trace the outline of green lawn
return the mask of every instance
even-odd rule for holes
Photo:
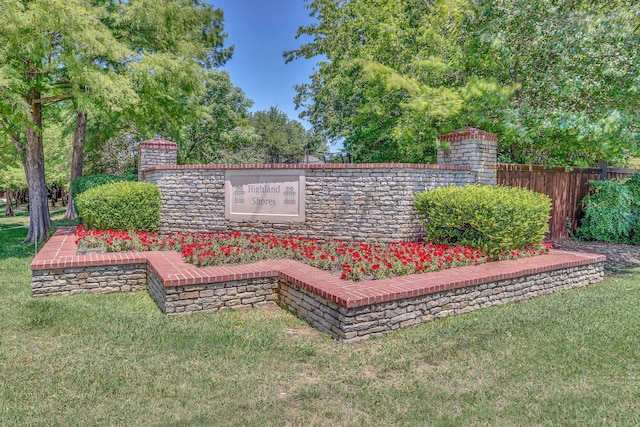
[[[640,272],[608,278],[603,284],[433,322],[353,345],[345,345],[315,331],[284,310],[230,312],[172,317],[162,315],[146,292],[31,299],[29,264],[35,248],[21,243],[27,229],[0,230],[0,426],[98,425],[137,426],[291,425],[367,426],[568,425],[640,425]]]
[[[15,216],[11,217],[4,217],[6,204],[5,205],[4,199],[0,199],[0,230],[10,229],[18,227],[28,227],[29,221],[29,214],[25,203],[14,209]],[[67,207],[58,206],[54,208],[50,208],[52,219],[62,219]]]

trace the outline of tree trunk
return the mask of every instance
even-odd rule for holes
[[[71,169],[67,208],[64,218],[67,219],[75,219],[77,216],[72,195],[72,184],[74,179],[82,176],[83,160],[83,153],[86,135],[87,119],[87,114],[83,112],[76,112],[77,116],[72,158],[72,162]]]
[[[10,216],[15,216],[15,214],[13,210],[12,201],[12,191],[9,187],[6,191],[6,200],[5,213],[5,217]]]
[[[33,243],[46,241],[48,232],[51,227],[50,214],[47,199],[47,190],[45,177],[44,156],[42,132],[42,105],[39,101],[42,95],[36,90],[32,89],[27,98],[27,102],[31,107],[31,117],[32,125],[26,125],[27,149],[26,156],[25,171],[29,193],[29,209],[30,219],[28,232],[25,242]]]

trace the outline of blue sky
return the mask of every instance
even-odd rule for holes
[[[298,27],[313,22],[303,0],[213,0],[209,2],[224,11],[224,28],[227,35],[226,46],[235,45],[233,57],[223,68],[229,72],[232,82],[243,90],[248,97],[254,101],[253,111],[264,110],[272,106],[276,106],[287,114],[290,119],[298,119],[299,110],[295,110],[293,99],[296,93],[293,86],[308,81],[317,59],[309,60],[298,59],[288,64],[284,63],[283,52],[298,48],[303,41],[295,38]],[[309,127],[307,122],[301,121],[305,127]]]

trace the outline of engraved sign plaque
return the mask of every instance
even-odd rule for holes
[[[305,170],[285,170],[245,169],[243,170],[225,170],[225,218],[229,219],[250,220],[256,220],[272,222],[305,222]]]

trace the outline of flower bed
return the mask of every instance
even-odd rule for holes
[[[343,341],[352,341],[440,318],[501,304],[528,299],[560,290],[571,289],[602,281],[605,256],[553,250],[547,255],[459,267],[443,273],[438,271],[379,280],[352,282],[297,261],[281,259],[261,261],[248,264],[199,267],[187,263],[180,253],[175,251],[157,251],[79,254],[75,227],[57,230],[32,261],[32,296],[37,297],[94,293],[126,292],[146,288],[165,314],[212,312],[233,309],[262,308],[283,305],[319,329]],[[100,237],[92,243],[96,246],[101,239],[109,239],[112,248],[135,241],[148,248],[165,241],[152,235],[132,236],[103,232],[82,233]]]
[[[270,235],[245,234],[241,232],[196,234],[192,233],[173,233],[165,238],[152,233],[115,231],[88,230],[80,226],[76,232],[76,242],[81,251],[93,248],[104,248],[107,252],[173,250],[181,252],[186,261],[197,266],[232,264],[245,264],[267,259],[294,259],[317,268],[335,273],[345,280],[360,280],[379,279],[483,263],[491,261],[484,251],[465,246],[452,246],[421,242],[400,242],[384,244],[359,242],[347,242],[335,239],[326,242],[300,237],[278,237]],[[500,255],[500,260],[514,259],[548,253],[549,245],[542,244]]]

